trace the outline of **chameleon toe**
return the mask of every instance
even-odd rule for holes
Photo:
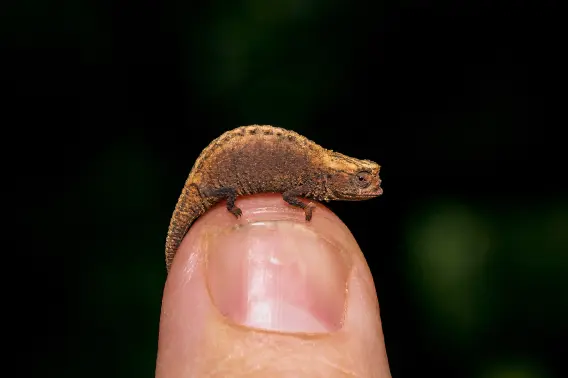
[[[304,209],[306,222],[307,221],[311,221],[312,217],[313,210],[315,209],[315,205],[314,204],[310,202]]]
[[[235,215],[238,219],[241,215],[242,217],[242,210],[240,208],[234,207],[231,211],[231,213]]]

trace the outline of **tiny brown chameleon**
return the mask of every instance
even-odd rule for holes
[[[321,201],[339,200],[354,201],[364,200],[379,196],[383,193],[379,176],[380,166],[372,161],[355,159],[322,147],[295,132],[280,128],[266,125],[251,125],[237,128],[226,132],[209,144],[198,157],[185,183],[171,219],[166,240],[166,267],[168,272],[178,247],[193,221],[219,201],[226,200],[226,209],[238,218],[243,213],[234,203],[238,196],[260,193],[282,193],[283,199],[289,204],[304,210],[306,221],[310,221],[315,206],[312,202],[304,203],[300,197]]]

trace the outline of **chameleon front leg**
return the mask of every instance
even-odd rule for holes
[[[305,195],[309,192],[304,186],[299,186],[301,187],[294,188],[284,192],[282,195],[284,200],[289,204],[300,208],[304,210],[305,216],[306,221],[310,221],[312,217],[312,213],[315,206],[311,201],[307,204],[301,201],[298,197]]]
[[[227,203],[226,204],[226,209],[238,218],[242,215],[241,209],[235,206],[235,201],[237,196],[235,188],[225,187],[220,188],[207,188],[201,189],[201,194],[206,197],[212,197],[218,200],[226,199]]]

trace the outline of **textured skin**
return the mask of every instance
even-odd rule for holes
[[[193,221],[219,201],[226,199],[228,210],[238,218],[242,211],[234,205],[237,196],[268,192],[282,193],[283,199],[291,205],[304,209],[306,220],[311,220],[314,204],[301,202],[299,196],[319,201],[342,200],[365,200],[382,194],[379,175],[380,166],[372,161],[356,159],[325,149],[295,132],[271,126],[252,125],[240,127],[224,133],[205,148],[196,161],[185,184],[172,216],[166,240],[166,266],[169,270],[177,249]]]

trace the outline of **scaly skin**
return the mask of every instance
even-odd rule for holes
[[[288,203],[304,210],[306,220],[311,221],[314,204],[302,202],[299,198],[303,197],[319,201],[342,200],[356,201],[369,199],[382,194],[379,175],[380,166],[372,161],[355,159],[324,148],[292,131],[265,125],[252,125],[237,128],[226,132],[209,144],[198,157],[187,179],[172,216],[166,240],[166,266],[168,273],[178,247],[193,221],[218,202],[227,199],[227,209],[238,218],[241,214],[241,210],[235,206],[235,200],[238,196],[260,193],[282,193],[283,199]]]

